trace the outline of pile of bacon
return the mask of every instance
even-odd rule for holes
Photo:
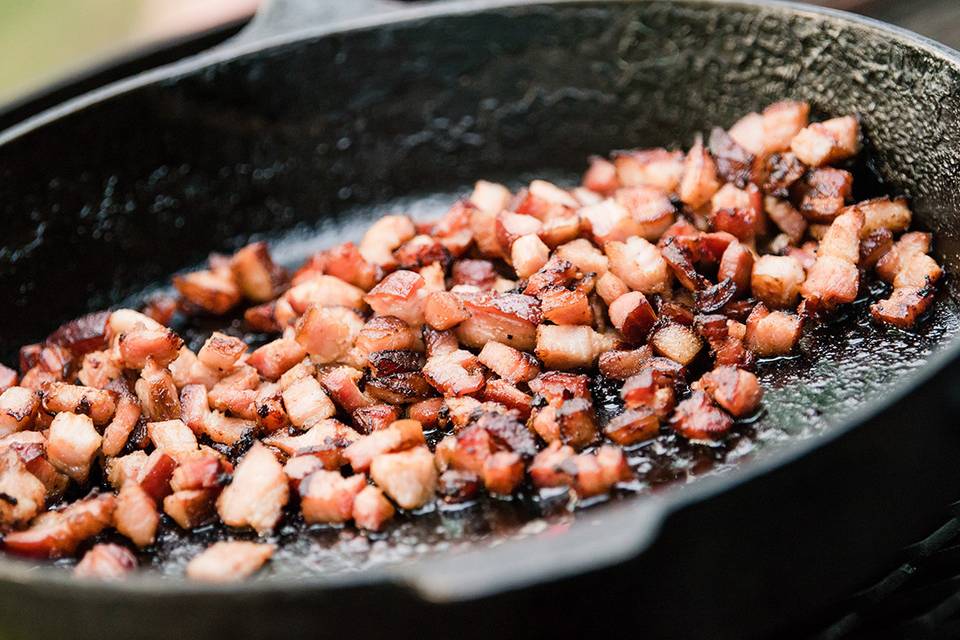
[[[218,521],[269,536],[286,512],[298,510],[306,523],[353,523],[361,529],[379,531],[397,512],[474,499],[482,493],[508,497],[523,486],[535,489],[566,487],[578,498],[601,495],[634,476],[622,450],[671,429],[688,439],[711,442],[757,411],[763,392],[751,370],[756,358],[786,356],[794,350],[804,326],[857,299],[869,271],[892,285],[892,294],[869,309],[876,321],[909,328],[931,306],[941,269],[930,256],[931,234],[907,231],[912,213],[903,199],[880,198],[851,204],[852,174],[836,166],[859,152],[859,121],[850,116],[809,124],[807,103],[780,102],[696,141],[687,153],[662,149],[620,152],[592,162],[581,186],[568,190],[538,179],[517,193],[486,181],[434,222],[419,223],[402,214],[380,217],[357,245],[348,242],[317,254],[291,275],[275,264],[262,242],[210,260],[209,268],[174,278],[179,298],[156,299],[142,312],[126,309],[85,316],[20,352],[22,376],[4,367],[0,387],[0,521],[7,552],[48,558],[74,555],[88,539],[111,527],[138,548],[150,548],[163,516],[187,530]],[[222,581],[252,574],[272,555],[271,544],[222,541],[190,562],[188,576]],[[215,332],[195,354],[169,327],[176,314],[233,315],[242,309],[247,330],[278,336],[253,351],[239,338]],[[123,576],[138,564],[128,547],[99,543],[88,550],[76,570],[81,576]],[[598,373],[622,384],[623,413],[600,425],[593,404],[590,378]],[[72,502],[61,499],[72,482],[77,496],[102,477],[94,492]]]

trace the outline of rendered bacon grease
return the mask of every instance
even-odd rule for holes
[[[751,371],[757,359],[790,356],[805,328],[855,301],[874,276],[892,285],[890,295],[869,308],[877,323],[908,329],[930,308],[942,270],[930,256],[932,235],[910,230],[911,210],[902,197],[851,202],[852,175],[843,167],[859,150],[858,120],[850,115],[810,124],[806,103],[780,102],[695,140],[687,153],[654,148],[592,159],[581,186],[568,190],[538,179],[517,193],[484,180],[436,221],[420,224],[401,214],[379,218],[358,244],[347,242],[314,255],[292,275],[274,263],[264,243],[250,244],[231,256],[212,256],[207,269],[175,277],[179,299],[155,299],[142,312],[124,309],[85,316],[21,351],[19,371],[0,369],[0,526],[7,552],[41,558],[71,556],[85,550],[77,575],[117,579],[137,567],[133,548],[150,549],[163,517],[186,530],[218,522],[269,538],[285,514],[298,511],[305,522],[382,530],[396,514],[491,495],[566,486],[577,499],[601,495],[634,476],[623,451],[670,429],[691,440],[715,442],[759,409],[764,391]],[[273,544],[223,541],[192,561],[186,575],[209,582],[240,579],[255,573],[273,554]],[[274,336],[253,351],[239,338],[215,332],[196,353],[169,327],[176,314],[235,315],[242,311],[247,330]],[[624,412],[600,424],[591,393],[591,378],[600,375],[620,383]],[[107,529],[127,538],[128,546],[92,542]]]

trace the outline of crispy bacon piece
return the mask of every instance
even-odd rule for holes
[[[44,507],[46,499],[46,486],[30,472],[22,459],[12,447],[0,447],[0,526],[4,527],[19,526],[28,522]]]
[[[622,449],[608,445],[603,445],[597,451],[595,455],[583,453],[572,459],[575,470],[573,481],[573,489],[581,499],[609,492],[611,488],[619,482],[631,479],[633,474],[629,467]]]
[[[424,314],[425,322],[433,328],[441,331],[451,329],[470,317],[461,299],[455,294],[444,291],[430,292],[426,299]]]
[[[589,396],[578,396],[553,402],[542,408],[536,410],[531,414],[530,427],[548,443],[558,440],[579,449],[588,445],[595,441],[597,437],[597,431],[593,406]]]
[[[113,359],[109,351],[93,351],[86,354],[83,358],[78,376],[79,381],[84,385],[99,389],[107,387],[111,382],[120,378],[122,374],[122,366]],[[0,390],[4,386],[0,384]]]
[[[656,314],[644,295],[639,292],[635,291],[624,294],[611,303],[608,310],[611,322],[622,334],[625,340],[633,344],[643,344],[657,319]]]
[[[422,276],[415,272],[400,270],[392,273],[378,284],[365,296],[365,300],[377,314],[393,316],[398,318],[409,324],[414,325],[422,324],[424,320],[424,309],[427,292],[424,286],[425,282]]]
[[[688,327],[680,324],[670,323],[656,330],[650,338],[650,343],[656,353],[671,359],[685,366],[690,364],[703,347],[702,342],[695,332]]]
[[[365,260],[373,264],[385,267],[391,267],[396,263],[392,252],[416,235],[416,229],[410,218],[404,215],[388,215],[380,218],[367,230],[359,246],[359,251]]]
[[[718,147],[722,146],[724,142],[732,142],[740,148],[742,153],[748,153],[754,156],[762,155],[765,151],[763,118],[759,113],[751,112],[742,117],[730,127],[729,131],[723,132],[730,141],[718,140]]]
[[[744,341],[745,346],[760,357],[769,357],[786,355],[792,352],[800,336],[802,328],[802,322],[800,317],[779,311],[770,311],[760,302],[751,313],[747,320]]]
[[[789,195],[791,187],[807,173],[807,167],[791,152],[775,153],[767,157],[762,168],[763,181],[762,188],[763,192],[777,198],[784,198]]]
[[[73,575],[78,578],[92,578],[104,580],[114,580],[121,579],[136,569],[138,564],[135,555],[124,547],[116,544],[107,544],[101,543],[93,546],[90,550],[86,552],[81,560],[74,569]]]
[[[118,394],[118,398],[113,418],[104,430],[103,435],[102,449],[105,456],[117,456],[126,444],[132,431],[136,427],[141,415],[141,407],[136,398],[123,386]]]
[[[791,193],[795,202],[799,202],[798,209],[807,220],[813,223],[830,223],[842,211],[847,200],[852,196],[852,175],[847,171],[830,167],[826,167],[809,171],[806,176],[792,186]]]
[[[609,198],[598,203],[582,207],[579,212],[585,226],[590,232],[593,240],[597,245],[602,246],[611,241],[625,241],[630,237],[640,235],[640,226],[632,217],[628,209],[613,198]]]
[[[600,355],[598,365],[600,372],[606,377],[618,380],[623,380],[637,373],[645,361],[652,357],[652,349],[647,344],[637,349],[629,350],[611,350]]]
[[[273,262],[266,243],[262,242],[255,242],[244,247],[235,253],[230,261],[230,266],[236,282],[244,296],[255,303],[262,303],[278,297],[282,293],[287,281],[287,275],[284,269]]]
[[[616,153],[613,160],[620,184],[627,187],[640,186],[646,186],[655,187],[666,192],[671,192],[676,190],[681,180],[684,170],[684,155],[682,151],[671,151],[661,148],[640,150],[622,151]]]
[[[523,480],[525,468],[522,458],[514,452],[501,451],[494,453],[485,460],[481,473],[484,485],[489,493],[504,496],[512,494]]]
[[[158,365],[149,358],[135,385],[136,394],[139,400],[144,417],[149,420],[156,421],[175,419],[179,418],[181,410],[178,394],[171,374],[169,370]]]
[[[332,276],[326,275],[314,275],[295,285],[285,293],[278,303],[276,314],[280,313],[280,302],[286,301],[296,314],[303,314],[310,305],[331,306],[341,306],[363,311],[366,307],[364,300],[364,290]]]
[[[699,391],[694,391],[689,398],[679,403],[673,416],[670,421],[671,427],[684,437],[693,440],[714,440],[723,436],[733,426],[733,422],[729,415],[714,405],[706,393]]]
[[[574,461],[576,454],[573,448],[557,440],[548,444],[546,448],[538,453],[529,467],[529,473],[534,486],[541,488],[564,486],[570,485],[577,470]]]
[[[893,245],[893,237],[892,232],[885,228],[881,228],[873,231],[861,239],[859,250],[859,265],[861,269],[868,270],[872,269],[877,265],[878,261],[892,249]]]
[[[385,523],[391,519],[395,513],[393,505],[387,500],[383,493],[378,487],[366,486],[354,497],[352,512],[352,517],[358,527],[372,531],[378,531],[382,529]]]
[[[879,259],[876,266],[877,275],[887,282],[892,283],[905,264],[916,255],[928,253],[931,248],[933,234],[921,232],[909,232],[902,235],[888,252]]]
[[[419,336],[419,332],[411,327],[402,320],[392,316],[376,316],[367,321],[361,330],[355,343],[356,349],[365,355],[376,351],[395,350],[422,350],[423,346]]]
[[[801,161],[810,166],[817,167],[839,161],[855,155],[859,150],[859,123],[855,116],[844,116],[809,125],[795,135],[790,144],[791,149]]]
[[[50,414],[69,412],[87,415],[91,417],[95,424],[102,425],[111,419],[116,409],[116,405],[113,394],[108,391],[56,382],[45,384],[41,392],[43,410]]]
[[[140,465],[138,461],[129,466],[136,467],[135,483],[145,490],[154,500],[159,501],[170,492],[170,482],[177,465],[173,455],[163,450],[157,449],[152,452]],[[134,479],[129,477],[122,481],[124,486]],[[132,468],[126,471],[134,471]]]
[[[578,288],[570,290],[563,287],[550,287],[540,291],[541,312],[544,319],[559,325],[581,325],[592,324],[593,314],[586,292]]]
[[[238,527],[251,527],[262,536],[267,534],[273,529],[280,517],[289,497],[288,485],[282,466],[268,449],[260,443],[255,443],[240,461],[235,470],[232,481],[223,491],[217,501],[217,510],[222,521],[229,526]]]
[[[754,155],[738,143],[734,138],[721,128],[716,127],[711,130],[709,141],[709,150],[716,163],[718,177],[724,182],[739,188],[743,188],[751,181],[751,177]]]
[[[358,384],[363,376],[363,372],[346,366],[335,367],[322,369],[318,374],[319,381],[331,399],[349,413],[353,413],[359,409],[373,405],[374,401],[359,389]]]
[[[362,473],[345,478],[335,471],[318,470],[304,478],[300,483],[299,490],[301,510],[306,523],[342,523],[350,520],[353,513],[354,500],[366,485],[366,477]]]
[[[0,437],[8,435],[31,427],[37,414],[40,404],[39,396],[34,390],[15,386],[7,389],[0,396]]]
[[[378,268],[373,264],[367,261],[356,246],[351,241],[332,248],[323,253],[323,271],[328,274],[366,291],[373,287],[376,283],[378,275]]]
[[[371,462],[379,455],[398,451],[420,445],[424,445],[425,441],[421,424],[414,420],[399,420],[385,429],[361,437],[347,447],[343,453],[344,457],[355,471],[366,472],[370,467]]]
[[[378,377],[401,373],[410,373],[422,370],[425,362],[423,354],[415,351],[403,350],[374,351],[368,357],[370,372],[373,377]]]
[[[124,535],[140,548],[147,547],[154,542],[160,519],[155,500],[143,489],[136,483],[125,483],[118,495],[114,515],[114,526],[120,534]]]
[[[96,430],[93,421],[87,416],[64,412],[57,414],[50,426],[48,437],[47,452],[48,460],[59,470],[79,483],[85,482],[89,474],[91,464],[99,451],[102,439]]]
[[[807,127],[810,109],[810,105],[805,102],[787,100],[774,103],[765,108],[762,115],[763,121],[764,153],[780,152],[789,149],[792,141],[800,131]]]
[[[764,210],[769,217],[788,238],[793,243],[799,243],[803,238],[809,225],[804,217],[789,201],[768,195],[764,199]]]
[[[338,469],[344,462],[344,454],[347,447],[360,439],[359,434],[351,428],[336,420],[329,419],[319,422],[304,433],[297,436],[285,436],[281,434],[276,434],[264,439],[264,443],[276,448],[290,456],[309,455],[313,456],[320,460],[325,468],[331,470]]]
[[[296,340],[284,337],[273,341],[255,350],[246,360],[247,364],[255,368],[261,376],[272,381],[276,380],[285,372],[303,360],[306,355],[304,348]]]
[[[263,432],[268,434],[290,426],[290,420],[283,403],[282,394],[279,384],[265,383],[257,390],[254,405],[257,427]]]
[[[152,358],[158,365],[165,366],[177,358],[183,342],[174,332],[166,328],[154,329],[142,327],[137,327],[129,331],[121,334],[118,338],[119,353],[124,367],[130,369],[143,369],[148,358]]]
[[[837,216],[828,228],[821,239],[818,249],[818,257],[830,256],[844,260],[855,265],[859,259],[860,233],[864,223],[864,215],[860,210],[852,208]]]
[[[242,541],[221,541],[213,544],[189,562],[186,571],[187,577],[193,580],[214,583],[225,583],[246,579],[258,571],[272,556],[275,549],[274,545]]]
[[[371,478],[387,495],[403,509],[416,509],[423,506],[432,500],[437,486],[437,470],[434,464],[433,454],[423,445],[402,452],[381,454],[374,458],[370,466]]]
[[[800,295],[801,288],[806,276],[800,263],[794,258],[790,256],[784,256],[762,255],[754,262],[751,278],[751,283],[753,295],[761,300],[769,307],[777,309],[793,307]]]
[[[163,511],[182,528],[187,530],[199,527],[212,521],[216,513],[216,499],[219,491],[211,489],[193,489],[176,491],[163,499]]]
[[[214,332],[197,354],[198,360],[206,366],[221,373],[229,372],[236,364],[242,355],[246,353],[246,344],[240,339],[218,332]]]
[[[521,237],[528,235],[537,235],[543,227],[543,223],[534,216],[506,211],[502,211],[496,216],[495,225],[497,242],[503,255],[511,255],[514,242]]]
[[[630,291],[626,284],[618,277],[611,272],[604,273],[597,279],[595,287],[596,292],[604,302],[609,306],[616,299]]]
[[[295,339],[316,364],[324,364],[342,361],[352,347],[364,323],[360,316],[352,310],[344,307],[325,307],[311,305],[297,323],[295,329]]]
[[[72,503],[62,510],[47,512],[36,518],[28,529],[6,534],[3,540],[4,549],[14,554],[37,558],[58,558],[73,554],[79,544],[89,538],[98,534],[112,523],[112,518],[117,499],[111,494],[100,494]]]
[[[395,406],[387,404],[373,404],[373,405],[357,408],[351,415],[355,428],[361,433],[365,434],[385,429],[391,424],[400,418],[400,409]]]
[[[511,261],[519,277],[528,278],[539,270],[547,263],[550,252],[549,248],[536,234],[529,234],[518,237],[511,245]]]
[[[481,348],[488,342],[492,340],[503,342],[523,351],[531,351],[536,343],[537,326],[541,320],[540,304],[538,300],[532,296],[519,294],[480,294],[464,294],[460,296],[471,317],[458,325],[455,331],[457,337],[464,346],[474,348]]]
[[[313,376],[307,376],[297,381],[282,392],[283,401],[288,415],[292,424],[301,428],[305,428],[320,420],[332,417],[336,412],[334,405],[324,392],[320,383]]]
[[[533,356],[498,342],[488,342],[483,347],[478,357],[480,362],[499,376],[511,383],[515,384],[528,381],[540,374],[539,364]]]
[[[136,482],[138,475],[148,460],[148,455],[143,451],[139,450],[127,455],[109,458],[105,466],[107,480],[114,489],[119,490],[127,481]]]
[[[614,200],[626,209],[636,226],[636,235],[651,240],[657,240],[674,221],[676,211],[666,192],[654,187],[644,186],[618,188],[614,196]]]
[[[906,329],[915,325],[919,317],[928,311],[934,300],[935,294],[932,288],[903,287],[894,289],[890,297],[871,305],[870,310],[872,316],[875,320],[889,324],[902,329]]]
[[[604,336],[587,326],[566,326],[540,325],[537,329],[536,355],[547,368],[565,370],[581,367],[590,367],[596,360],[600,353],[610,347]]]
[[[645,407],[634,409],[629,409],[610,420],[604,430],[604,434],[611,440],[622,446],[627,446],[653,438],[659,433],[660,422],[658,416],[652,409]]]
[[[682,201],[693,209],[698,209],[709,201],[721,186],[717,173],[717,166],[712,156],[704,146],[702,136],[698,133],[693,145],[687,154],[684,164],[683,176],[679,186],[679,196]]]
[[[517,411],[523,419],[529,418],[532,408],[532,397],[520,390],[515,386],[504,380],[500,379],[492,379],[487,382],[483,392],[483,400],[490,402],[495,402],[503,405],[509,409]]]
[[[404,372],[367,380],[365,388],[366,393],[375,400],[392,404],[406,404],[418,402],[436,393],[422,372]]]
[[[859,287],[859,273],[855,264],[833,256],[820,256],[809,271],[801,289],[801,295],[809,302],[814,304],[819,308],[829,310],[834,308],[838,305],[853,302],[856,298]]]
[[[147,433],[156,448],[167,453],[176,459],[182,454],[187,454],[198,450],[198,443],[195,435],[191,429],[179,419],[159,422],[147,422]]]
[[[590,158],[590,165],[583,177],[582,182],[583,186],[592,191],[602,194],[608,194],[614,191],[621,186],[617,171],[617,167],[611,162],[601,157],[594,156]]]
[[[432,356],[423,367],[423,374],[431,385],[443,394],[455,396],[469,395],[480,391],[486,383],[482,368],[476,356],[466,350],[458,350],[447,354]]]
[[[423,428],[429,430],[438,428],[445,419],[445,404],[443,398],[431,398],[410,405],[408,409],[408,416],[411,420],[416,421],[421,423]]]
[[[206,312],[217,315],[222,315],[238,304],[241,298],[241,291],[229,270],[202,270],[173,277],[173,284],[183,298]]]
[[[730,366],[721,366],[705,374],[700,380],[700,386],[716,403],[736,418],[742,418],[756,412],[762,399],[763,391],[755,375],[748,371]]]
[[[425,234],[420,234],[406,242],[393,252],[398,268],[414,270],[437,263],[445,270],[453,260],[449,251],[440,240]]]
[[[608,242],[604,248],[610,262],[610,270],[631,289],[646,294],[663,293],[669,289],[672,279],[670,267],[656,246],[641,238],[632,237],[623,242]]]

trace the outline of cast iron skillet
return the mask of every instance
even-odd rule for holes
[[[349,210],[402,196],[464,190],[478,176],[497,178],[533,172],[575,176],[587,155],[618,147],[688,144],[693,133],[784,97],[809,99],[820,114],[860,113],[870,161],[857,171],[911,197],[920,222],[937,234],[937,257],[953,275],[960,263],[960,60],[955,52],[906,32],[841,13],[786,4],[692,1],[524,3],[484,0],[389,9],[366,17],[313,23],[304,11],[317,3],[279,2],[245,35],[224,47],[95,91],[0,133],[0,298],[8,304],[0,319],[0,349],[8,362],[17,348],[85,310],[107,307],[215,250],[229,250],[253,236],[317,224],[346,225]],[[960,492],[956,385],[959,347],[952,339],[958,320],[953,277],[933,317],[916,334],[858,328],[862,315],[824,332],[782,376],[770,378],[769,411],[790,433],[818,433],[690,486],[583,511],[565,531],[385,568],[292,580],[280,577],[216,589],[148,575],[117,585],[77,583],[63,571],[5,559],[0,562],[0,635],[7,637],[329,637],[340,635],[400,637],[587,634],[606,626],[651,637],[745,638],[784,629],[871,577],[935,522],[940,509]],[[775,389],[799,376],[809,382],[792,391]]]

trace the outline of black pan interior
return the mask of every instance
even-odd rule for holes
[[[814,16],[787,16],[778,10],[657,2],[567,4],[498,9],[339,34],[275,47],[133,89],[0,145],[0,298],[8,302],[8,313],[0,314],[0,352],[10,365],[20,344],[40,339],[65,319],[127,300],[214,251],[229,251],[256,237],[275,240],[280,259],[294,264],[309,249],[357,235],[370,214],[410,207],[421,213],[438,214],[479,177],[509,181],[543,175],[574,181],[589,155],[618,148],[689,145],[693,134],[784,97],[809,100],[820,115],[856,112],[863,118],[867,161],[855,166],[863,197],[881,190],[910,195],[921,224],[937,233],[937,254],[951,275],[957,271],[960,231],[954,221],[960,184],[960,96],[957,68],[936,54],[900,45],[862,25],[841,30]],[[670,479],[681,483],[710,471],[729,471],[729,462],[755,456],[757,442],[781,444],[816,435],[888,389],[953,337],[960,323],[954,278],[948,278],[941,301],[924,325],[912,333],[877,328],[867,321],[865,298],[844,319],[806,335],[798,358],[760,368],[768,392],[765,415],[720,450],[685,449],[667,437],[634,453],[635,464],[645,472],[641,492]],[[563,506],[490,503],[465,512],[436,514],[402,526],[380,542],[337,531],[313,532],[315,570],[359,569],[372,562],[493,541],[568,522]],[[305,551],[295,523],[280,536],[291,543],[290,573],[302,570]],[[192,552],[173,531],[161,541],[162,557],[179,563]],[[551,514],[544,525],[524,526],[529,507]],[[662,464],[679,446],[681,465]]]

